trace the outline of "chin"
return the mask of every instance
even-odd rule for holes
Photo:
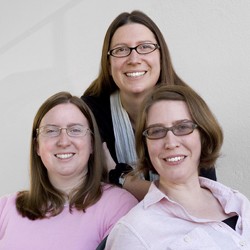
[[[131,90],[131,93],[139,95],[140,94],[144,94],[144,95],[148,93],[150,91],[148,89],[142,88],[135,88]]]

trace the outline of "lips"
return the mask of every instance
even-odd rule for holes
[[[60,154],[55,154],[56,157],[60,159],[68,159],[72,157],[73,157],[74,154],[72,153],[62,153]]]

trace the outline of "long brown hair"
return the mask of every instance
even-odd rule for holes
[[[88,169],[85,180],[71,193],[69,202],[70,212],[74,207],[75,209],[85,211],[86,208],[95,203],[100,199],[102,193],[101,182],[105,182],[107,179],[107,173],[101,139],[98,128],[93,115],[89,108],[81,99],[66,92],[59,92],[46,100],[38,110],[33,122],[30,151],[30,187],[29,191],[25,191],[19,192],[16,202],[17,209],[22,216],[34,220],[57,215],[62,211],[65,200],[65,195],[51,184],[48,177],[47,170],[37,152],[37,134],[36,130],[40,125],[42,119],[48,111],[59,104],[68,103],[74,104],[81,111],[88,121],[90,130],[92,131],[93,152],[90,156],[88,164]]]
[[[160,30],[156,24],[144,13],[140,11],[133,11],[130,13],[124,12],[117,16],[110,25],[106,33],[103,44],[101,60],[101,65],[98,77],[97,77],[85,91],[83,95],[86,96],[98,96],[104,93],[108,95],[114,92],[118,88],[109,72],[109,59],[108,52],[110,48],[111,39],[118,28],[129,23],[136,23],[141,24],[147,27],[154,35],[156,39],[157,43],[160,47],[161,63],[161,72],[159,77],[158,82],[163,82],[170,85],[175,84],[182,85],[186,85],[176,74],[172,64],[171,59],[167,45],[165,40]]]
[[[141,110],[139,113],[138,121],[136,129],[136,149],[139,161],[136,173],[142,173],[147,174],[149,170],[155,171],[153,166],[150,160],[146,143],[146,140],[142,133],[146,129],[147,117],[149,110],[154,103],[163,100],[169,100],[184,101],[187,105],[191,115],[192,120],[197,124],[201,139],[201,152],[199,170],[202,168],[207,169],[212,168],[220,154],[220,150],[223,142],[223,133],[221,128],[215,117],[203,99],[194,90],[187,86],[167,85],[157,85],[151,94],[147,96],[141,106]]]

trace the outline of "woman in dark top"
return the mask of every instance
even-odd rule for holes
[[[89,106],[94,114],[99,127],[106,151],[106,156],[110,171],[109,172],[110,181],[125,188],[141,200],[149,189],[150,182],[143,179],[134,179],[128,175],[125,182],[124,175],[135,167],[137,159],[134,142],[134,131],[140,105],[146,95],[148,95],[157,84],[162,83],[169,85],[187,85],[184,81],[178,77],[173,67],[167,45],[161,32],[155,23],[145,14],[139,11],[134,11],[130,13],[124,12],[117,16],[110,25],[105,36],[103,45],[100,70],[99,75],[85,91],[82,98]],[[216,175],[214,170],[199,173],[204,176],[216,180]],[[151,181],[158,177],[150,173],[145,178]]]

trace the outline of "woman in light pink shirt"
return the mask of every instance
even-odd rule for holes
[[[161,86],[155,88],[154,92],[145,99],[138,119],[136,134],[136,148],[140,160],[137,174],[146,173],[150,170],[157,172],[160,178],[151,185],[148,193],[143,200],[118,222],[109,235],[105,250],[145,249],[158,250],[168,249],[173,250],[185,250],[189,249],[196,250],[207,249],[220,250],[250,249],[250,202],[244,195],[221,184],[212,180],[199,176],[199,171],[203,168],[208,168],[214,165],[219,156],[223,140],[223,134],[219,124],[207,105],[199,95],[187,86]]]
[[[91,112],[83,101],[67,92],[60,92],[47,99],[40,107],[34,119],[32,131],[30,158],[30,186],[28,190],[5,196],[0,198],[0,249],[9,250],[45,250],[63,250],[76,250],[83,249],[94,250],[111,229],[118,219],[128,212],[133,206],[137,204],[137,200],[129,193],[123,189],[106,184],[107,174],[101,140],[95,120]]]

